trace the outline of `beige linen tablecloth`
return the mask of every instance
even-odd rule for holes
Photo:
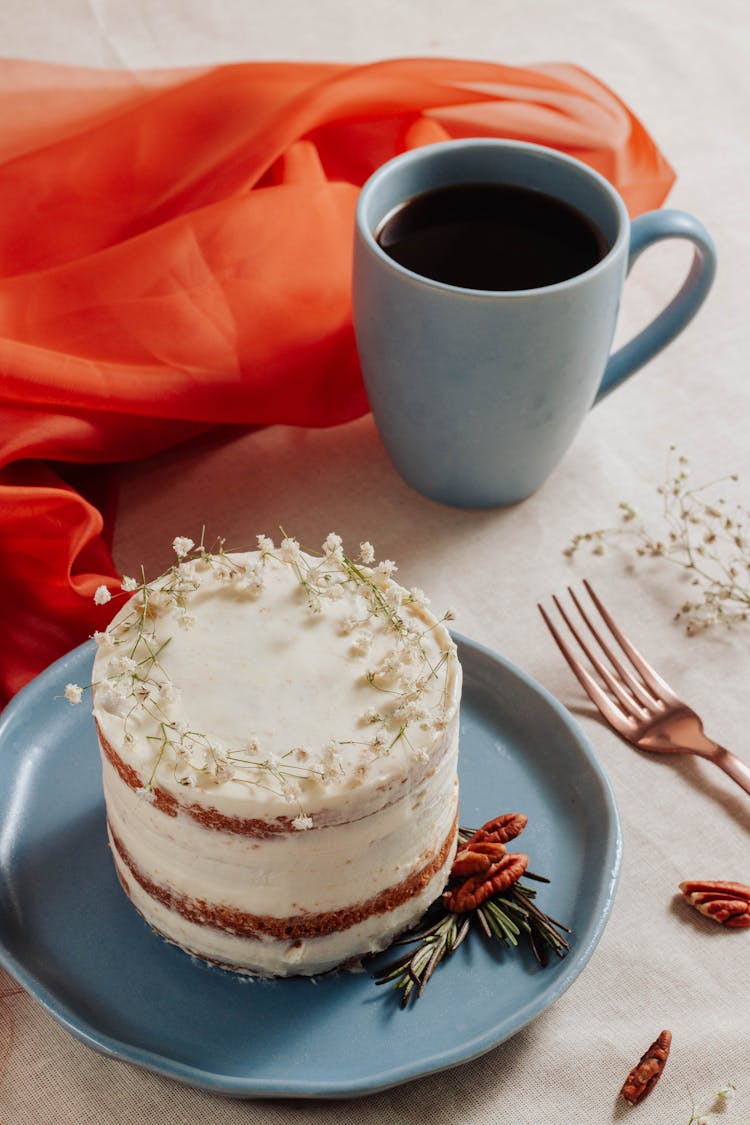
[[[97,1054],[73,1039],[9,978],[0,972],[0,1122],[4,1125],[123,1125],[338,1123],[430,1122],[434,1125],[642,1122],[651,1125],[687,1125],[694,1101],[709,1107],[715,1090],[733,1081],[738,1095],[717,1120],[750,1123],[750,931],[728,933],[691,912],[675,896],[680,879],[711,877],[750,881],[750,798],[705,762],[659,760],[634,752],[599,723],[545,633],[534,604],[585,573],[669,681],[704,715],[710,733],[750,761],[747,695],[750,625],[688,637],[671,618],[686,594],[676,571],[659,559],[632,564],[632,554],[614,547],[601,557],[562,554],[573,534],[615,521],[619,501],[632,502],[655,529],[660,528],[658,485],[663,481],[670,444],[688,457],[695,483],[739,472],[726,494],[750,506],[747,279],[750,267],[749,181],[750,13],[742,0],[662,0],[657,4],[475,0],[471,4],[386,0],[356,6],[342,0],[247,2],[71,0],[52,6],[37,0],[7,0],[0,10],[0,49],[4,54],[101,65],[144,67],[265,58],[364,60],[396,55],[460,55],[518,64],[564,59],[587,67],[612,86],[644,121],[679,174],[669,204],[695,212],[713,232],[720,258],[718,281],[706,307],[681,339],[590,415],[563,464],[537,496],[510,511],[470,513],[444,509],[413,494],[393,472],[369,418],[326,433],[279,429],[215,435],[127,470],[114,553],[123,572],[162,569],[174,534],[190,534],[202,522],[237,544],[283,523],[303,541],[318,542],[333,528],[352,544],[369,537],[381,556],[396,558],[404,581],[427,588],[436,606],[455,606],[461,631],[499,651],[547,687],[578,718],[610,778],[623,821],[624,862],[617,900],[604,936],[585,972],[557,1003],[514,1038],[473,1063],[354,1102],[234,1102],[189,1089]],[[624,338],[669,294],[687,259],[683,247],[663,247],[639,262],[628,286],[619,335]],[[657,1091],[636,1110],[616,1100],[630,1066],[664,1026],[674,1033],[672,1055]],[[448,966],[432,987],[451,987]]]

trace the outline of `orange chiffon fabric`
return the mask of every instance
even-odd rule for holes
[[[119,586],[109,548],[114,492],[113,464],[150,455],[220,422],[327,426],[352,419],[368,409],[357,365],[351,322],[350,282],[353,217],[358,188],[376,167],[397,153],[432,141],[478,135],[518,138],[551,145],[590,163],[618,187],[633,215],[663,202],[674,174],[638,120],[608,88],[582,70],[560,64],[524,68],[449,59],[405,59],[367,65],[255,63],[190,70],[129,73],[0,60],[0,637],[0,698],[7,698],[53,659],[106,623],[111,607],[95,607],[91,597],[97,585]]]

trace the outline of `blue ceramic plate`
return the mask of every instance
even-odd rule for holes
[[[461,823],[474,826],[503,811],[524,811],[530,819],[522,841],[534,869],[552,878],[538,893],[542,909],[573,926],[572,952],[541,970],[525,950],[504,951],[473,935],[436,973],[417,1004],[401,1012],[395,992],[375,985],[367,974],[339,974],[311,980],[246,981],[196,961],[154,935],[128,903],[116,880],[107,845],[97,745],[87,706],[72,707],[61,697],[67,681],[87,683],[94,648],[90,641],[50,667],[12,701],[0,725],[0,962],[76,1037],[97,1050],[204,1089],[241,1097],[346,1097],[368,1093],[471,1060],[502,1042],[554,1002],[582,971],[602,933],[612,904],[621,854],[619,823],[610,788],[587,742],[565,711],[539,686],[499,656],[459,636],[465,682],[461,729]]]

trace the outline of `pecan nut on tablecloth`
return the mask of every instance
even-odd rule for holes
[[[714,881],[683,881],[679,886],[687,902],[703,914],[727,928],[741,928],[750,927],[750,886],[730,881],[712,880]]]
[[[672,1036],[668,1030],[662,1030],[658,1038],[654,1041],[635,1066],[630,1072],[621,1090],[621,1096],[632,1105],[636,1105],[650,1093],[662,1074],[669,1054]]]

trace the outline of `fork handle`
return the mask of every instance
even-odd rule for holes
[[[711,755],[710,759],[726,773],[743,789],[750,795],[750,768],[733,753],[718,745],[716,753]]]

